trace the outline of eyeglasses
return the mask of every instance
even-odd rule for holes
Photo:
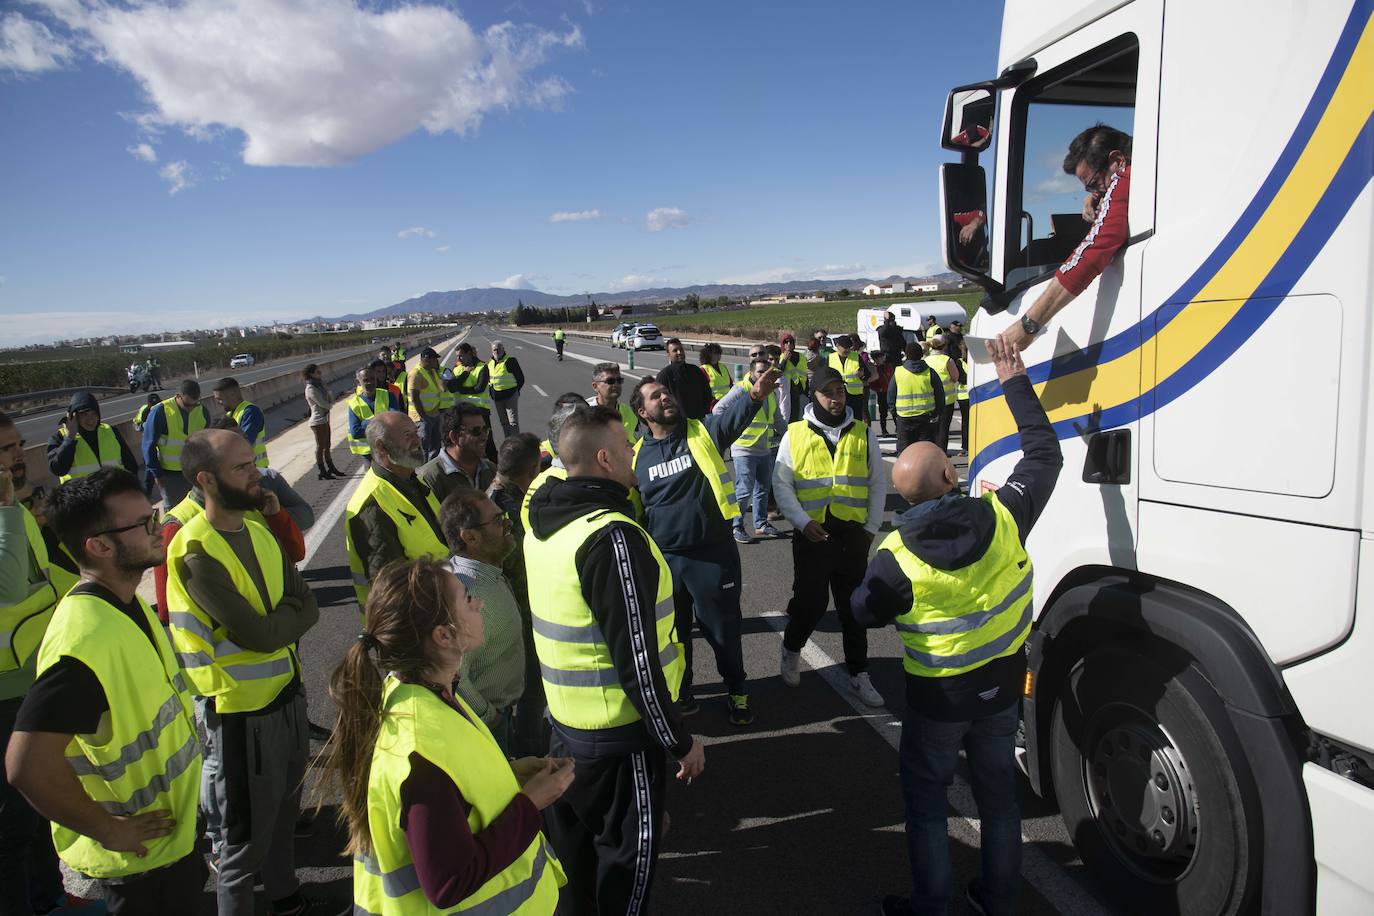
[[[19,502],[27,508],[32,509],[35,502],[42,500],[46,495],[44,486],[35,486],[29,495],[20,499]]]
[[[499,522],[508,528],[512,523],[511,518],[503,512],[494,517],[484,522],[470,526],[470,530],[482,528]]]
[[[596,380],[595,383],[612,385],[613,384],[623,384],[623,376],[606,376]]]
[[[123,533],[141,527],[150,535],[156,532],[160,516],[159,509],[154,509],[150,515],[132,524],[116,528],[108,529],[93,533],[91,537]]]
[[[490,434],[490,429],[485,426],[481,427],[461,427],[461,434],[467,436],[477,438],[485,437]]]

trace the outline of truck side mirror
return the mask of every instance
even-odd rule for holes
[[[949,269],[979,285],[995,298],[1004,291],[1003,286],[988,275],[990,257],[986,177],[984,169],[979,164],[945,163],[941,165],[940,197],[942,220],[942,244],[945,262]]]
[[[958,88],[950,93],[947,99],[941,142],[944,149],[964,153],[977,153],[989,147],[991,140],[995,101],[990,83]]]

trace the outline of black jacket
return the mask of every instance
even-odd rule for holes
[[[50,438],[47,444],[47,458],[51,473],[58,477],[68,473],[74,461],[77,438],[65,436],[60,427]],[[67,428],[84,439],[93,453],[99,455],[98,429],[88,431],[80,429],[74,416],[79,410],[94,409],[99,415],[99,404],[95,397],[88,392],[78,392],[72,397],[68,410],[69,422]],[[136,475],[138,468],[137,460],[118,430],[112,428],[120,450],[120,460],[123,467]]]
[[[644,530],[637,526],[617,521],[602,528],[581,546],[574,561],[581,572],[581,592],[601,630],[621,684],[642,720],[612,729],[580,730],[554,721],[554,726],[575,755],[594,757],[632,753],[657,744],[678,759],[688,754],[693,741],[670,694],[658,656],[655,611],[660,573]],[[529,534],[543,541],[572,522],[592,513],[618,512],[634,518],[628,490],[620,484],[600,478],[574,477],[540,487],[531,499]]]
[[[886,322],[879,327],[877,334],[880,352],[896,355],[895,361],[900,359],[906,344],[905,336],[902,328],[895,321],[890,323]]]
[[[995,493],[1014,518],[1023,544],[1051,496],[1063,463],[1059,442],[1029,381],[1023,374],[1003,384],[1006,401],[1019,430],[1023,455],[1004,484]],[[992,508],[982,499],[952,492],[914,506],[894,518],[904,546],[926,563],[943,570],[959,569],[981,559],[992,541],[997,519]],[[930,718],[963,721],[1001,710],[1018,695],[1025,670],[1025,653],[1019,652],[960,675],[942,678],[906,677],[908,702],[915,710]],[[912,607],[912,584],[888,551],[879,551],[870,563],[864,579],[851,598],[855,618],[869,628],[883,627]]]

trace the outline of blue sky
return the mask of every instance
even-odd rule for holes
[[[998,3],[613,3],[585,0],[488,4],[356,3],[351,0],[184,0],[135,6],[101,0],[0,3],[0,149],[0,312],[15,343],[88,333],[200,326],[367,311],[428,291],[499,284],[563,293],[699,284],[939,271],[936,195],[939,120],[948,88],[994,74]]]

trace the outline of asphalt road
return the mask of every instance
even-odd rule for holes
[[[876,914],[883,894],[910,892],[896,751],[903,695],[899,640],[891,629],[870,634],[871,675],[889,704],[876,710],[862,706],[849,692],[843,670],[838,622],[828,614],[805,653],[801,687],[789,690],[778,678],[779,630],[791,588],[792,558],[786,541],[769,541],[741,547],[744,567],[744,649],[756,722],[746,730],[730,726],[725,715],[723,688],[708,646],[697,640],[695,678],[703,709],[688,722],[706,743],[706,773],[690,787],[674,783],[669,792],[671,827],[664,841],[652,898],[652,913],[697,916],[711,910],[743,914]],[[334,451],[337,465],[354,473],[350,479],[320,482],[311,473],[295,486],[315,507],[318,522],[307,534],[308,556],[303,568],[323,608],[320,622],[301,642],[311,720],[328,725],[335,715],[326,691],[328,675],[359,630],[345,556],[341,511],[364,468],[341,446]],[[1028,914],[1105,912],[1052,806],[1036,798],[1023,783],[1024,886],[1020,906]],[[548,336],[477,327],[467,337],[483,355],[498,336],[523,367],[528,382],[521,396],[521,428],[543,435],[554,398],[567,390],[590,394],[591,363],[607,360],[624,363],[624,351],[570,338],[564,363],[556,362]],[[297,864],[308,892],[344,909],[351,900],[351,865],[340,854],[342,839],[326,806],[311,836],[297,842]],[[962,766],[951,792],[950,844],[958,896],[950,912],[968,912],[960,890],[978,871],[977,816]],[[666,364],[663,354],[639,354],[630,376],[643,376]],[[888,509],[902,508],[894,495]]]
[[[201,366],[201,377],[203,398],[210,399],[209,385],[223,376],[231,375],[243,385],[303,369],[306,365],[353,354],[376,354],[381,344],[333,350],[328,349],[312,354],[263,362],[247,369],[230,369],[226,366]],[[146,401],[149,392],[99,396],[102,420],[112,424],[131,418]],[[46,441],[65,412],[65,406],[15,419],[22,436],[29,442]],[[164,398],[174,395],[181,378],[164,377],[162,389],[157,393]],[[137,451],[136,443],[129,444]]]

